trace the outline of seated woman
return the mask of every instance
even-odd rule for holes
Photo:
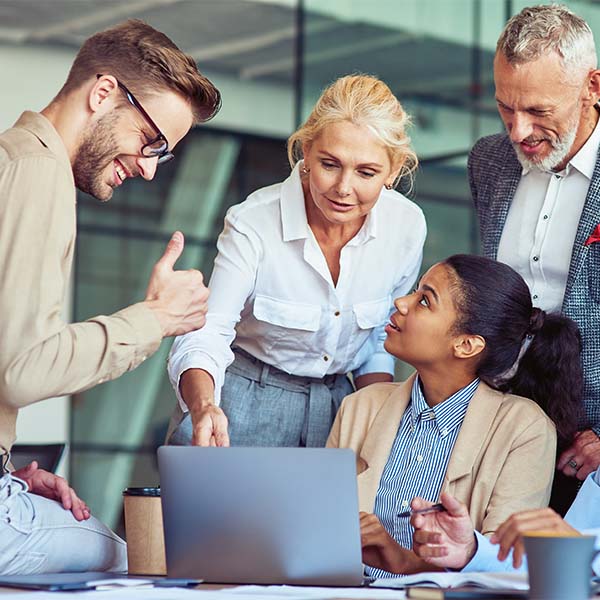
[[[392,189],[400,177],[410,173],[417,162],[406,135],[407,115],[386,84],[371,76],[356,75],[340,78],[325,90],[306,122],[288,141],[288,152],[293,171],[287,180],[257,191],[227,213],[210,282],[209,308],[205,328],[176,339],[169,360],[169,376],[178,397],[168,436],[170,443],[263,446],[324,446],[341,400],[354,389],[345,374],[352,371],[357,389],[376,381],[392,381],[394,359],[383,349],[384,327],[393,309],[393,299],[411,289],[420,269],[426,227],[421,209]]]
[[[442,492],[450,493],[466,505],[476,530],[488,536],[513,512],[547,505],[553,476],[556,441],[555,425],[561,435],[573,435],[582,398],[579,330],[571,320],[533,308],[529,290],[523,279],[507,265],[477,256],[455,255],[432,267],[423,277],[416,291],[395,301],[396,310],[386,328],[385,347],[390,353],[414,366],[417,372],[405,382],[374,384],[344,399],[327,443],[331,447],[348,447],[356,450],[363,554],[370,576],[381,577],[433,569],[412,552],[412,529],[408,518],[400,514],[409,510],[411,501],[416,495],[430,502],[437,502]],[[550,419],[536,402],[513,394],[527,393],[544,404]]]

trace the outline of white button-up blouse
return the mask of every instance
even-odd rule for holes
[[[219,404],[225,371],[233,360],[232,343],[264,362],[290,374],[320,378],[328,374],[352,372],[356,376],[376,372],[394,373],[394,359],[382,348],[385,338],[384,327],[393,309],[393,299],[409,292],[419,272],[426,233],[425,219],[420,208],[397,192],[384,189],[356,236],[341,251],[339,281],[334,285],[324,256],[308,224],[299,170],[297,164],[289,178],[282,182],[256,191],[240,204],[230,208],[225,218],[225,225],[217,243],[218,252],[209,285],[211,291],[206,324],[203,328],[176,338],[168,362],[169,376],[183,410],[188,411],[179,392],[179,381],[183,371],[199,367],[211,374],[215,383],[215,402]]]

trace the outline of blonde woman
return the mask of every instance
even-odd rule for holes
[[[393,299],[410,291],[421,265],[426,226],[421,209],[393,189],[401,177],[409,174],[418,163],[406,132],[408,116],[385,83],[371,76],[353,75],[338,79],[325,90],[305,123],[288,139],[288,154],[293,173],[283,182],[258,190],[227,213],[211,280],[207,324],[202,330],[176,338],[169,360],[169,375],[178,399],[167,438],[173,444],[271,446],[324,446],[341,400],[354,389],[346,374],[351,373],[357,389],[374,382],[392,381],[394,358],[383,349],[385,323],[393,309]]]

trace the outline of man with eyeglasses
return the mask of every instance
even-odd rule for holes
[[[76,187],[105,202],[126,179],[139,176],[151,181],[158,165],[173,158],[173,149],[194,124],[209,120],[220,108],[220,92],[199,72],[193,59],[180,51],[168,37],[140,21],[131,20],[90,37],[79,50],[63,88],[41,113],[24,112],[13,127],[0,135],[0,314],[0,459],[0,574],[69,571],[122,570],[126,568],[125,543],[91,515],[87,506],[62,478],[37,468],[36,462],[10,474],[9,457],[19,408],[46,398],[76,393],[131,370],[155,352],[164,337],[182,334],[204,326],[208,293],[199,271],[174,271],[174,264],[184,248],[183,235],[176,231],[152,271],[145,299],[110,316],[97,316],[82,323],[66,324],[60,317],[71,269],[76,232]]]

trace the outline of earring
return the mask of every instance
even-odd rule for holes
[[[386,183],[384,187],[388,190],[392,190],[394,187],[393,183]]]
[[[306,168],[303,164],[300,170],[303,175],[308,175],[306,174],[310,173],[310,168]]]

